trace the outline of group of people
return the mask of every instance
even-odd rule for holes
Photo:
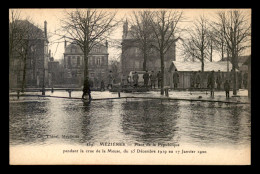
[[[219,90],[221,89],[221,85],[223,80],[220,73],[220,69],[218,72],[217,76],[215,78],[215,75],[214,70],[212,71],[211,72],[208,77],[207,87],[210,89],[210,93],[213,98],[214,96],[215,83],[217,83],[217,89]],[[229,98],[230,87],[230,83],[231,81],[227,79],[226,79],[224,83],[224,88],[226,96],[226,98]]]
[[[233,73],[232,72],[230,73],[231,77],[227,78],[225,78],[223,73],[221,73],[219,69],[216,75],[214,71],[211,71],[209,75],[207,77],[207,88],[210,89],[210,93],[213,98],[214,96],[215,84],[217,84],[217,90],[221,90],[222,83],[224,82],[223,86],[226,94],[226,97],[229,98],[229,92],[232,85],[233,76],[232,78]],[[147,70],[143,75],[144,83],[144,87],[148,88],[149,80],[150,82],[150,89],[154,88],[155,90],[156,82],[157,80],[159,89],[161,87],[162,79],[162,74],[159,70],[157,74],[153,71],[149,74]],[[202,75],[201,71],[197,71],[199,72],[192,72],[191,77],[190,75],[191,88],[202,88],[202,82],[204,77]],[[246,73],[242,74],[241,72],[238,72],[237,78],[238,88],[242,88],[242,83],[246,89],[247,87],[248,74]],[[90,88],[94,87],[93,86],[93,82],[90,80],[83,82],[88,84],[83,86],[86,87],[83,89],[84,93],[84,96],[88,94],[90,99],[91,97],[90,92]],[[172,76],[174,89],[178,88],[179,78],[179,74],[176,68],[175,71]],[[138,87],[139,77],[138,73],[134,72],[132,77],[133,81],[133,85],[134,87]],[[108,82],[107,89],[112,88],[113,82],[114,79],[111,71],[110,70],[108,77]],[[101,82],[101,91],[105,90],[105,85],[103,79]],[[131,84],[130,76],[129,77],[128,75],[127,82]]]
[[[148,88],[149,80],[150,82],[150,86],[151,88],[155,88],[156,84],[156,81],[158,81],[158,88],[160,88],[162,80],[162,74],[159,70],[157,74],[153,71],[152,70],[150,75],[147,70],[143,75],[144,83],[144,87]],[[132,77],[133,79],[133,85],[134,87],[138,87],[139,80],[139,76],[137,72],[135,71]],[[130,79],[130,75],[127,79],[128,83],[131,83]]]

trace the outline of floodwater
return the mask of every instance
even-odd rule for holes
[[[85,145],[90,142],[97,145],[101,142],[122,142],[130,146],[134,143],[169,143],[194,145],[203,146],[246,146],[250,145],[251,139],[251,122],[250,105],[200,102],[178,101],[168,101],[141,99],[129,99],[99,100],[84,104],[81,100],[77,100],[60,98],[46,98],[42,99],[36,99],[31,101],[11,102],[9,108],[9,125],[10,145],[47,145],[58,144]],[[99,93],[92,92],[94,96]]]

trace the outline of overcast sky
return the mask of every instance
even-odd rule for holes
[[[43,29],[45,19],[47,22],[47,29],[50,36],[49,42],[49,48],[53,54],[55,60],[62,59],[64,51],[64,39],[56,40],[60,38],[60,36],[55,35],[54,32],[60,28],[60,21],[64,16],[64,9],[19,9],[21,12],[21,18],[24,19],[28,17],[38,26]],[[216,11],[225,10],[230,10],[228,9],[176,9],[180,11],[183,11],[187,21],[180,24],[184,27],[188,27],[191,26],[193,21],[201,15],[203,15],[211,19],[212,19]],[[124,17],[124,18],[129,17],[130,13],[134,10],[142,10],[140,9],[108,9],[111,10],[117,10],[117,19]],[[110,47],[108,51],[109,51],[109,60],[117,59],[120,54],[121,50],[117,50]],[[122,25],[114,31],[111,37],[113,39],[122,39]],[[178,49],[180,43],[177,43],[177,50],[176,54],[177,60],[182,60],[181,54]],[[240,9],[251,15],[251,9]],[[218,60],[221,58],[217,55],[215,55],[214,60]],[[250,54],[250,50],[245,53],[246,54]],[[58,41],[61,43],[53,43]],[[65,9],[68,10],[75,10],[73,9]]]

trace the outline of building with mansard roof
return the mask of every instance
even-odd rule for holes
[[[66,40],[65,42],[64,63],[64,84],[68,86],[77,87],[81,87],[83,86],[84,78],[84,56],[83,52],[80,47],[75,43],[77,42],[72,42],[68,46]],[[106,45],[98,44],[92,48],[92,49],[89,54],[88,62],[89,76],[90,79],[93,83],[93,87],[95,88],[99,88],[102,80],[106,83],[107,76],[108,72],[108,45],[106,42]]]
[[[10,66],[9,70],[10,88],[19,88],[22,86],[23,76],[25,72],[25,87],[39,87],[48,86],[48,60],[49,62],[48,44],[49,42],[47,36],[47,21],[44,22],[44,31],[27,20],[17,20],[9,25],[15,25],[17,30],[13,31],[9,31],[13,38],[12,42],[13,42],[12,52],[9,56]]]
[[[138,43],[137,39],[134,38],[132,34],[135,26],[128,27],[128,24],[127,19],[124,23],[123,27],[122,46],[122,52],[120,61],[121,67],[122,78],[125,78],[130,72],[131,71],[143,71],[143,64],[144,60],[142,51],[138,48]],[[158,51],[155,48],[151,47],[149,51],[149,52],[146,64],[146,70],[151,71],[157,72],[161,70],[161,66],[160,55]],[[171,62],[176,60],[176,43],[174,42],[165,55],[164,60],[165,69],[168,69],[171,63]],[[150,42],[156,44],[155,39]],[[168,79],[167,77],[167,73],[165,73],[165,78]]]

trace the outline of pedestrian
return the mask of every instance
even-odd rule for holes
[[[193,88],[194,88],[195,84],[195,80],[196,72],[192,71],[190,77],[190,87]]]
[[[68,89],[69,97],[70,98],[71,98],[71,94],[72,90],[70,89]]]
[[[17,90],[17,99],[19,99],[20,95],[20,90]]]
[[[161,86],[162,78],[162,73],[159,71],[157,74],[158,84],[158,88],[162,87]]]
[[[220,70],[218,70],[217,79],[216,77],[217,89],[220,90],[221,89],[222,79]]]
[[[94,77],[94,86],[96,90],[99,86],[99,79],[96,77]]]
[[[131,86],[131,76],[128,75],[127,78],[127,84]]]
[[[92,99],[91,94],[90,84],[88,79],[87,78],[84,82],[83,92],[82,97],[83,100],[87,94],[88,96],[90,101]]]
[[[151,71],[150,79],[151,83],[151,89],[154,87],[155,90],[156,77],[156,73],[155,75],[154,71]]]
[[[173,74],[173,79],[174,89],[176,89],[179,82],[179,75],[177,71],[177,69],[175,69],[175,72]]]
[[[200,88],[201,78],[200,69],[197,74],[196,72],[195,80],[196,88]]]
[[[103,79],[101,81],[101,91],[105,91],[105,85]]]
[[[137,72],[135,71],[134,75],[133,76],[134,86],[137,87],[138,85],[138,81],[139,77]]]
[[[208,87],[210,88],[211,96],[212,97],[214,97],[214,91],[215,83],[215,79],[214,70],[212,71],[211,72],[208,77]]]
[[[226,98],[229,98],[230,84],[228,79],[227,78],[224,84],[224,88],[226,96]]]
[[[249,74],[245,72],[243,78],[244,89],[245,88],[247,88],[248,75]]]
[[[110,86],[112,90],[113,84],[113,76],[112,71],[110,71],[108,77],[108,83],[107,88],[108,90]]]
[[[242,72],[238,72],[238,88],[241,89],[242,87]]]
[[[144,85],[147,89],[148,85],[149,79],[149,74],[147,70],[146,70],[145,74],[143,76],[144,81]]]

